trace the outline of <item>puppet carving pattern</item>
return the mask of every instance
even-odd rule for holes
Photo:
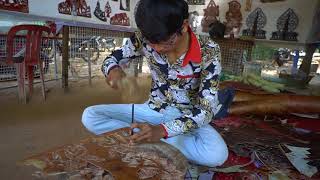
[[[28,158],[23,162],[27,165],[32,165],[42,170],[42,176],[53,174],[65,173],[68,176],[74,176],[80,179],[84,177],[91,177],[88,179],[92,179],[102,175],[112,179],[146,179],[150,178],[155,179],[183,179],[187,169],[187,160],[179,151],[171,146],[161,142],[157,143],[152,143],[140,144],[128,146],[130,128],[123,128],[103,135],[84,140],[77,144],[67,145],[52,151],[50,151]]]
[[[27,13],[29,12],[28,5],[28,0],[0,0],[0,9],[12,11],[15,11]]]
[[[106,22],[107,20],[105,14],[106,13],[102,11],[100,6],[100,2],[98,0],[97,3],[94,13],[94,15],[100,20]]]
[[[226,25],[226,33],[224,34],[228,35],[232,34],[237,35],[239,34],[240,29],[242,25],[242,23],[241,4],[237,1],[235,0],[228,3],[229,5],[229,9],[226,13],[226,19],[227,21],[223,23]]]
[[[126,13],[118,13],[120,14],[115,14],[114,16],[110,18],[110,24],[113,25],[129,26],[130,26],[130,22],[129,18]]]
[[[217,16],[219,16],[219,6],[216,5],[214,1],[215,0],[211,0],[208,5],[207,8],[203,10],[204,12],[204,16],[201,22],[202,27],[202,31],[205,32],[209,32],[209,28],[211,24],[217,21]]]
[[[74,14],[74,15],[86,17],[91,18],[91,15],[90,6],[88,6],[85,0],[67,0],[64,2],[62,2],[58,4],[58,9],[59,13],[63,14],[67,14],[69,15]]]
[[[267,32],[263,30],[263,29],[267,22],[267,20],[266,16],[260,7],[251,12],[249,15],[246,20],[246,24],[248,28],[243,30],[243,35],[246,36],[251,36],[256,38],[257,39],[266,39],[265,33]]]

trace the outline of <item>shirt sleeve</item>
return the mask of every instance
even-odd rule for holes
[[[101,69],[104,75],[107,76],[112,69],[116,67],[119,67],[119,63],[122,61],[126,61],[134,59],[142,55],[142,49],[141,38],[136,34],[132,36],[131,36],[125,44],[119,49],[113,51],[110,56],[107,57],[103,62]]]
[[[160,125],[166,130],[167,137],[170,137],[189,132],[194,129],[198,128],[209,123],[213,119],[214,115],[218,112],[222,105],[219,104],[218,96],[218,92],[219,76],[221,72],[221,67],[220,63],[221,55],[219,45],[215,43],[210,43],[202,50],[204,50],[203,54],[205,54],[202,59],[201,82],[199,89],[197,102],[191,110],[191,113],[182,116],[172,121],[166,122]]]

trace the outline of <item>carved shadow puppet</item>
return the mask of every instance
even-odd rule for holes
[[[181,152],[173,147],[163,142],[151,143],[143,143],[129,146],[129,138],[131,129],[127,128],[123,128],[84,140],[76,144],[71,144],[30,157],[23,161],[23,165],[32,165],[40,170],[39,178],[46,179],[51,176],[56,177],[60,174],[66,175],[67,179],[106,179],[110,180],[117,179],[173,179],[184,179],[188,166],[188,162]]]
[[[241,4],[237,1],[235,0],[228,3],[229,5],[229,9],[226,13],[226,20],[228,21],[224,22],[224,23],[226,27],[226,31],[225,34],[228,35],[232,34],[237,35],[239,34],[242,23]]]
[[[14,11],[28,13],[29,11],[28,4],[28,0],[0,0],[0,9],[12,11]]]
[[[105,11],[104,13],[101,9],[99,0],[97,2],[97,3],[94,13],[95,16],[100,20],[106,22],[107,20],[105,15]]]
[[[216,22],[217,20],[217,16],[219,16],[219,6],[216,5],[214,1],[215,0],[211,0],[208,5],[206,9],[202,10],[204,11],[204,16],[201,22],[202,27],[202,31],[205,32],[209,32],[210,26],[212,24]]]
[[[187,3],[190,5],[205,5],[205,0],[187,0]]]
[[[58,4],[58,9],[59,13],[63,14],[81,16],[91,18],[91,15],[90,6],[87,5],[86,0],[67,0],[64,2],[62,2]]]
[[[120,0],[120,10],[126,11],[130,11],[130,0],[125,0],[125,5],[125,7],[123,2],[124,0]]]
[[[109,3],[109,2],[108,0],[105,6],[105,15],[108,19],[109,18],[112,11],[111,7]]]
[[[263,30],[263,29],[267,22],[267,20],[266,16],[262,10],[261,8],[257,8],[252,12],[250,13],[246,20],[246,24],[248,28],[243,30],[243,36],[247,36],[254,37],[257,39],[266,39],[266,35],[265,37],[266,31]]]
[[[110,24],[113,25],[129,26],[130,26],[130,20],[126,13],[119,13],[117,14],[116,14],[110,18]]]
[[[272,32],[272,35],[271,40],[278,40],[293,41],[297,41],[297,39],[298,33],[293,31],[297,28],[297,27],[299,23],[299,18],[291,8],[290,8],[282,14],[277,21],[277,27],[278,31]]]

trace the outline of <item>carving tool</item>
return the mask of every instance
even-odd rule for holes
[[[131,124],[135,123],[134,122],[134,104],[132,104],[132,115]],[[131,130],[131,135],[133,135],[133,127]]]

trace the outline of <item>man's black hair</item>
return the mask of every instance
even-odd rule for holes
[[[209,30],[209,34],[211,38],[211,39],[220,38],[224,38],[225,31],[226,27],[224,24],[219,21],[217,21],[215,22],[211,24],[210,23]]]
[[[141,32],[144,37],[149,41],[153,43],[158,43],[166,40],[172,35],[177,32],[181,34],[181,28],[185,19],[188,19],[188,4],[183,0],[140,0],[137,5],[135,12],[135,19],[137,26]]]

